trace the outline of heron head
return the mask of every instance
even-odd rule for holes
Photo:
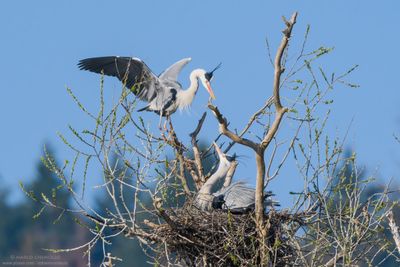
[[[226,155],[227,160],[230,162],[235,161],[237,158],[238,157],[236,153],[232,154],[234,155]]]
[[[215,150],[217,153],[220,160],[221,161],[225,161],[229,163],[230,163],[236,160],[238,156],[237,156],[235,152],[233,155],[228,155],[224,153],[223,152],[217,144],[218,143],[214,142],[213,143]]]
[[[209,72],[204,71],[203,75],[201,77],[201,81],[203,85],[206,89],[210,95],[212,99],[215,99],[215,96],[210,84],[213,77],[214,71],[218,69],[221,65],[221,63],[211,71]]]
[[[213,77],[213,73],[218,69],[221,67],[222,63],[222,62],[218,64],[212,71],[208,72],[205,73],[205,76],[206,80],[211,81]]]
[[[212,201],[212,208],[215,209],[222,209],[224,204],[225,204],[224,195],[218,195],[220,196],[215,196]]]

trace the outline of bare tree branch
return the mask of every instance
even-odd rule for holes
[[[218,108],[210,103],[209,102],[208,107],[208,108],[213,111],[214,114],[219,123],[219,129],[220,133],[221,133],[229,138],[233,141],[235,142],[251,148],[254,150],[258,150],[258,145],[249,139],[243,138],[234,133],[229,130],[227,124],[228,126],[227,120],[220,112]]]
[[[274,71],[273,92],[274,102],[276,111],[276,115],[275,120],[268,132],[261,143],[261,147],[265,148],[268,146],[272,139],[275,135],[283,116],[289,109],[282,107],[280,96],[280,82],[281,76],[285,69],[282,66],[282,57],[284,52],[287,47],[291,34],[293,27],[296,22],[297,12],[295,12],[291,17],[290,21],[287,21],[284,16],[283,19],[287,28],[282,31],[284,35],[282,38],[281,43],[278,49],[275,57],[274,66]]]
[[[238,163],[237,161],[233,161],[231,166],[230,167],[226,176],[225,179],[222,189],[228,187],[230,185]]]
[[[400,254],[400,238],[399,229],[395,222],[394,217],[393,210],[391,210],[387,213],[386,217],[387,216],[389,223],[389,227],[390,229],[394,240],[398,251]]]
[[[201,185],[205,183],[205,179],[203,167],[201,159],[201,153],[198,146],[197,137],[201,129],[207,114],[205,111],[199,121],[197,126],[195,130],[190,134],[192,146],[193,148],[194,157],[196,165],[197,170],[197,174],[200,180],[201,184],[196,183],[197,188],[201,188]]]
[[[247,133],[253,124],[258,118],[261,114],[265,112],[265,110],[271,106],[273,104],[274,100],[273,96],[271,96],[260,109],[253,114],[249,120],[247,124],[241,132],[240,131],[239,137],[243,137],[243,135]],[[230,142],[226,149],[225,148],[224,153],[226,153],[234,146],[235,142]]]
[[[256,220],[259,226],[260,232],[262,236],[266,235],[263,225],[264,211],[264,191],[265,169],[265,165],[264,154],[266,149],[276,134],[284,114],[289,110],[282,106],[279,93],[280,89],[280,79],[284,69],[282,66],[282,57],[289,41],[293,27],[296,22],[297,12],[294,12],[289,22],[285,18],[284,20],[286,27],[283,31],[284,35],[276,54],[274,65],[273,99],[275,105],[276,113],[275,120],[264,137],[260,144],[254,142],[248,139],[242,137],[232,132],[228,128],[228,124],[227,120],[220,112],[218,108],[210,103],[208,106],[210,110],[212,110],[219,123],[219,128],[220,132],[232,140],[233,142],[238,143],[251,148],[255,151],[256,162],[257,166],[256,187],[256,202],[255,204]],[[267,107],[268,107],[269,101],[267,101],[264,107],[255,113],[244,130],[244,132],[248,130],[259,114]]]
[[[176,158],[178,159],[179,165],[179,172],[177,175],[180,180],[181,180],[182,186],[185,192],[185,194],[190,195],[191,193],[189,188],[185,174],[185,159],[183,155],[183,151],[187,149],[185,147],[178,139],[173,126],[171,120],[169,120],[169,125],[170,131],[169,129],[169,134],[171,138],[169,138],[166,140],[171,146],[175,148],[176,152]]]

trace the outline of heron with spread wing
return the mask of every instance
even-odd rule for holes
[[[215,96],[210,84],[214,71],[220,67],[220,64],[210,72],[200,69],[193,70],[190,75],[190,85],[185,91],[177,80],[179,74],[184,66],[190,62],[192,58],[185,58],[173,64],[158,76],[154,74],[146,64],[138,58],[113,56],[89,58],[78,61],[78,67],[82,70],[86,70],[97,73],[116,77],[141,100],[148,102],[148,105],[137,111],[151,111],[163,116],[168,116],[175,112],[178,108],[183,109],[190,106],[196,94],[199,87],[199,80],[209,94],[211,98],[215,100]]]

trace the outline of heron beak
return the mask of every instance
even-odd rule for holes
[[[212,89],[209,81],[207,81],[206,84],[206,88],[210,95],[212,99],[216,99],[216,98]]]

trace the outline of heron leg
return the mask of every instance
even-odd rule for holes
[[[159,121],[159,122],[158,126],[160,131],[162,131],[161,123],[162,121],[162,112],[160,112]]]
[[[171,122],[171,118],[168,114],[166,117],[166,119],[164,123],[164,131],[167,131],[167,122]]]

